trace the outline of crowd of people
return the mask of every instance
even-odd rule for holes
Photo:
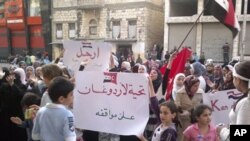
[[[234,62],[222,65],[220,64],[215,64],[212,60],[204,61],[204,58],[200,61],[191,57],[186,63],[183,73],[176,74],[174,78],[171,99],[165,101],[164,96],[166,92],[167,79],[175,58],[178,52],[174,51],[167,55],[164,62],[150,58],[143,63],[139,55],[137,61],[130,58],[121,60],[112,54],[110,58],[110,72],[143,73],[148,76],[149,84],[150,106],[149,104],[150,117],[143,135],[139,136],[126,136],[79,129],[74,129],[74,116],[70,111],[72,109],[74,82],[74,78],[73,74],[67,66],[64,66],[60,59],[50,62],[46,57],[42,59],[36,56],[34,59],[29,60],[27,56],[22,58],[18,57],[11,59],[11,68],[2,68],[0,87],[0,140],[7,141],[25,141],[42,140],[47,141],[51,140],[82,141],[143,141],[147,140],[158,141],[189,141],[193,140],[220,141],[229,140],[228,136],[229,132],[228,127],[224,126],[215,127],[211,122],[212,109],[208,105],[204,105],[202,99],[202,94],[205,93],[233,89],[237,89],[244,94],[236,103],[229,116],[230,120],[232,124],[250,124],[250,114],[245,111],[250,110],[249,86],[250,76],[247,69],[250,67],[250,62],[246,61],[238,63]],[[84,65],[79,70],[84,70]]]

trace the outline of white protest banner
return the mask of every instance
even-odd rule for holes
[[[74,109],[73,111],[75,116],[76,126],[77,128],[117,134],[122,135],[141,135],[143,132],[147,123],[149,116],[149,104],[148,85],[148,81],[147,77],[143,74],[133,73],[122,73],[100,72],[83,71],[79,71],[76,75],[76,85],[74,91]]]
[[[79,68],[81,63],[85,63],[88,65],[86,65],[84,70],[90,71],[107,71],[109,67],[109,60],[111,52],[111,45],[107,43],[100,41],[79,41],[67,40],[69,41],[64,41],[63,44],[65,51],[63,57],[63,63],[73,70],[75,71],[79,70]]]
[[[235,89],[231,89],[231,90],[220,91],[213,93],[209,93],[203,94],[203,103],[208,105],[213,109],[212,118],[212,122],[215,126],[216,125],[220,123],[229,124],[229,113],[231,109],[232,108],[234,107],[234,103],[242,96],[242,93]]]

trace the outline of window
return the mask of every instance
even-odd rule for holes
[[[97,24],[96,20],[92,19],[91,21],[90,19],[89,26],[89,34],[92,35],[97,35]]]
[[[193,16],[193,15],[197,14],[198,1],[196,0],[169,0],[169,3],[171,7],[169,10],[169,16],[172,17],[191,16]]]
[[[56,38],[58,39],[62,39],[63,38],[62,25],[61,23],[57,24],[56,25]]]
[[[0,2],[0,10],[4,10],[4,2]]]
[[[0,13],[0,19],[3,18],[4,18],[4,7],[4,2],[0,2],[0,10],[3,11],[3,12]]]
[[[132,39],[135,38],[136,38],[136,30],[137,32],[136,27],[136,22],[137,24],[136,20],[130,20],[132,21],[128,21],[128,38]]]
[[[75,23],[69,23],[69,38],[75,38],[76,32],[75,27]]]
[[[121,29],[120,25],[120,21],[113,21],[112,24],[112,37],[115,38],[120,38],[120,31]]]
[[[29,16],[41,16],[40,9],[40,2],[39,1],[41,0],[30,0],[29,7]]]

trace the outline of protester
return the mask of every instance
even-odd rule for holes
[[[184,87],[184,83],[185,75],[183,73],[179,73],[175,76],[173,84],[172,97],[175,102],[176,98],[177,92],[179,90],[183,87]]]
[[[33,66],[27,66],[26,69],[26,82],[27,90],[30,92],[32,92],[40,96],[42,95],[41,91],[39,90],[38,83],[37,84],[38,80],[35,74],[35,70]]]
[[[235,64],[233,72],[234,79],[233,82],[237,90],[238,90],[243,93],[243,96],[239,99],[237,101],[234,106],[231,110],[229,114],[230,124],[234,124],[238,125],[245,124],[250,124],[250,90],[249,92],[250,84],[250,75],[249,71],[250,65],[250,61],[245,61],[243,62],[242,62]],[[227,126],[218,126],[217,128],[217,132],[220,137],[221,141],[228,141],[230,140],[229,136],[229,130]]]
[[[40,95],[42,98],[42,95],[45,91],[46,90],[46,86],[43,80],[42,71],[42,67],[37,67],[35,71],[35,73],[37,84],[39,90],[41,95]]]
[[[43,80],[47,87],[49,85],[50,81],[54,78],[58,76],[62,76],[63,74],[62,70],[56,65],[54,64],[47,64],[49,65],[44,65],[42,68]],[[40,106],[42,107],[46,105],[46,103],[50,103],[51,101],[48,95],[48,93],[46,90],[43,94],[41,101],[41,102]]]
[[[201,88],[204,92],[206,89],[206,82],[204,76],[206,71],[204,66],[199,62],[193,62],[195,63],[191,64],[191,74],[198,78],[200,82],[199,88]]]
[[[162,77],[161,73],[157,68],[153,68],[153,70],[152,68],[149,74],[149,76],[150,76],[152,80],[155,93],[157,93],[158,89],[160,86],[162,82]]]
[[[22,84],[25,85],[26,85],[27,81],[26,80],[26,74],[23,68],[16,68],[14,71],[14,73],[18,74],[18,75],[20,78]]]
[[[131,64],[127,61],[123,61],[121,65],[121,67],[120,71],[123,72],[132,72],[131,69]]]
[[[2,79],[2,83],[0,87],[0,134],[1,132],[0,139],[2,141],[27,141],[27,138],[25,129],[18,127],[13,123],[10,121],[10,117],[20,117],[23,121],[24,117],[23,112],[20,103],[26,89],[26,87],[21,81],[19,73],[15,73],[7,71],[6,70],[5,74]]]
[[[149,77],[149,85],[151,106],[153,110],[157,117],[158,121],[158,125],[156,129],[154,131],[153,136],[151,141],[166,141],[164,140],[172,141],[176,141],[177,137],[177,133],[175,125],[173,122],[173,121],[176,117],[177,112],[177,108],[173,102],[166,102],[161,104],[159,108],[159,104],[155,94],[153,84],[151,79]]]
[[[233,75],[231,71],[227,72],[229,73],[226,73],[225,77],[224,82],[222,85],[221,90],[224,90],[235,89],[235,87],[233,83]]]
[[[48,103],[45,107],[40,108],[34,120],[34,124],[32,132],[32,139],[37,140],[47,141],[51,140],[62,141],[64,140],[69,141],[76,141],[76,136],[74,124],[74,117],[71,111],[70,111],[66,108],[71,105],[73,102],[73,94],[74,84],[65,78],[61,77],[55,77],[51,82],[48,89],[48,93],[52,103]]]
[[[193,124],[187,127],[183,133],[184,135],[184,140],[182,141],[219,141],[219,137],[218,139],[216,132],[216,128],[211,124],[211,117],[212,111],[211,107],[207,106],[208,105],[201,104],[194,108],[193,113],[192,111]]]
[[[160,103],[164,102],[165,101],[163,96],[164,96],[166,89],[166,84],[168,80],[168,75],[172,66],[173,60],[175,59],[177,52],[174,52],[170,57],[169,62],[166,67],[166,71],[165,72],[164,77],[162,80],[162,76],[158,69],[154,68],[151,71],[151,75],[150,77],[153,82],[152,81],[154,89],[154,90]],[[144,136],[149,140],[151,140],[154,131],[157,125],[157,120],[156,116],[150,108],[150,115],[149,120],[146,126]],[[162,82],[162,86],[161,84]]]
[[[145,65],[139,65],[138,69],[138,73],[142,73],[147,74],[147,69]]]
[[[26,93],[23,97],[21,101],[21,105],[25,112],[25,118],[24,122],[20,117],[11,117],[10,120],[14,123],[18,125],[19,127],[26,128],[27,133],[28,141],[33,141],[31,137],[31,135],[33,127],[33,121],[34,115],[33,115],[37,109],[32,108],[29,106],[36,105],[40,105],[40,98],[37,94],[31,93]]]
[[[136,59],[136,63],[142,64],[143,61],[142,60],[140,56],[140,54],[138,54],[138,58]]]
[[[132,67],[132,72],[134,73],[138,73],[139,65],[141,64],[137,63]]]
[[[198,78],[192,75],[189,76],[184,79],[184,87],[177,92],[175,103],[177,106],[179,110],[179,115],[178,117],[181,125],[178,130],[178,140],[181,140],[182,138],[182,134],[183,132],[191,123],[190,115],[193,108],[198,105],[202,102],[202,95],[204,92],[203,90],[199,88],[199,86],[200,82]]]

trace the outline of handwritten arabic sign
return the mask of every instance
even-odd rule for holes
[[[149,112],[148,80],[145,75],[141,74],[129,73],[113,73],[101,72],[81,71],[76,73],[76,86],[74,92],[74,114],[76,118],[76,127],[81,129],[85,129],[97,131],[117,134],[122,135],[140,135],[144,130],[148,120]]]
[[[243,94],[235,89],[231,89],[233,90],[220,91],[213,93],[209,93],[203,94],[203,102],[208,105],[213,109],[212,118],[212,123],[215,125],[222,123],[229,124],[229,116],[228,116],[231,109],[233,108],[234,104],[238,98],[239,99],[242,95]]]
[[[65,50],[63,58],[64,64],[65,64],[70,68],[76,71],[79,70],[80,64],[82,63],[86,63],[85,70],[98,71],[107,71],[109,67],[109,59],[111,51],[111,47],[110,44],[102,42],[86,41],[77,41],[67,40],[69,41],[64,41],[63,44]]]

